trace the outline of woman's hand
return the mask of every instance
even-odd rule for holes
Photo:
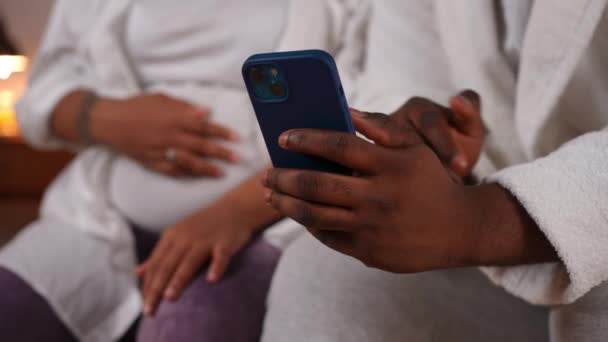
[[[144,301],[144,314],[153,315],[161,299],[176,300],[183,290],[192,279],[208,261],[207,281],[216,282],[220,280],[227,268],[232,257],[248,243],[253,234],[253,230],[246,228],[246,225],[236,221],[234,213],[230,210],[205,210],[190,217],[166,230],[148,260],[138,267],[137,273],[142,280],[142,285]]]
[[[214,159],[234,162],[239,158],[236,154],[222,145],[221,140],[238,140],[237,134],[231,130],[211,122],[209,110],[195,107],[188,103],[165,95],[155,94],[147,94],[122,100],[112,99],[98,99],[91,112],[90,132],[93,140],[107,144],[153,170],[172,176],[207,176],[218,177],[222,176],[222,170],[213,163]]]
[[[260,183],[263,172],[251,177],[221,197],[210,206],[205,208],[167,230],[149,258],[136,270],[143,280],[144,310],[148,314],[153,314],[161,298],[177,299],[182,291],[196,273],[209,261],[207,280],[211,282],[218,282],[225,272],[232,257],[242,249],[257,232],[265,228],[282,217],[278,212],[264,203],[263,198],[264,189]]]

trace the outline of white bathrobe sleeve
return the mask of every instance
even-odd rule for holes
[[[524,206],[557,251],[563,262],[502,268],[483,268],[484,272],[494,281],[512,293],[533,303],[542,304],[558,304],[572,302],[586,293],[595,286],[608,279],[608,196],[608,131],[604,130],[579,137],[542,159],[504,169],[497,172],[488,155],[484,154],[475,170],[484,175],[491,175],[486,181],[497,182],[512,192]],[[369,48],[365,66],[371,72],[364,72],[358,83],[358,96],[353,105],[361,109],[388,113],[398,108],[410,96],[418,95],[441,101],[461,90],[450,83],[451,77],[446,57],[442,50],[443,43],[437,29],[437,23],[432,2],[384,0],[381,6],[375,6],[369,33]]]
[[[40,148],[55,148],[67,146],[61,140],[53,136],[49,126],[49,121],[51,113],[60,100],[71,91],[78,89],[93,89],[91,77],[87,73],[87,64],[84,56],[79,51],[80,31],[85,28],[84,22],[93,5],[94,1],[58,0],[55,5],[41,46],[31,72],[27,89],[24,95],[17,104],[17,117],[24,138],[33,145]],[[73,11],[78,11],[78,15],[69,15]]]
[[[421,96],[431,98],[437,101],[445,101],[455,93],[453,85],[449,82],[451,78],[445,55],[437,28],[436,16],[433,2],[413,0],[383,0],[381,5],[374,6],[368,36],[368,45],[363,75],[358,79],[356,100],[351,104],[357,109],[377,112],[390,113],[397,109],[413,96]]]
[[[483,269],[491,279],[514,294],[536,304],[564,304],[573,302],[601,283],[608,279],[608,128],[600,131],[583,135],[571,141],[546,157],[524,164],[501,170],[488,178],[487,182],[497,182],[510,191],[523,205],[556,250],[562,262],[512,267]]]

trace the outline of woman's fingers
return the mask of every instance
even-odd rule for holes
[[[153,315],[166,289],[167,284],[175,272],[185,252],[185,248],[180,248],[170,243],[165,243],[155,250],[152,256],[149,260],[144,279],[144,288],[143,292],[144,300],[144,314],[149,315]]]
[[[223,171],[220,167],[213,164],[209,161],[188,151],[179,149],[175,149],[172,158],[171,162],[174,163],[185,173],[192,176],[206,176],[219,178],[224,175]]]
[[[194,133],[203,136],[226,139],[226,140],[235,141],[239,140],[239,135],[233,130],[221,125],[213,123],[209,120],[210,116],[208,112],[200,111],[187,111],[183,116],[181,123],[181,125],[184,131]]]
[[[209,258],[210,252],[209,248],[192,248],[182,259],[176,271],[173,275],[165,292],[164,297],[170,300],[176,300],[181,294],[184,289],[208,258]]]
[[[207,136],[210,137],[223,138],[232,141],[237,141],[240,139],[239,135],[235,131],[220,125],[214,123],[208,122],[202,129],[202,133]]]
[[[172,177],[191,176],[204,176],[220,178],[224,175],[222,168],[201,156],[184,149],[172,148],[171,150],[170,159],[169,159],[166,151],[161,155],[163,156],[152,160],[142,161],[145,166],[155,171]]]
[[[143,278],[147,269],[147,262],[144,262],[142,263],[136,267],[135,272],[136,276],[139,278]]]
[[[183,176],[184,172],[174,163],[163,159],[157,160],[147,161],[143,162],[146,167],[159,173],[164,174],[168,176],[174,177]]]
[[[207,247],[201,248],[189,248],[187,252],[183,254],[179,261],[179,265],[176,265],[176,270],[172,274],[162,294],[165,299],[176,300],[182,293],[185,287],[191,282],[193,278],[201,269],[208,258],[212,258],[207,273],[207,281],[211,282],[215,282],[219,281],[226,271],[234,253],[230,249],[222,247],[221,245],[217,245],[211,249]],[[152,295],[157,295],[155,291]]]
[[[233,255],[233,252],[228,249],[223,247],[220,245],[216,245],[213,250],[213,253],[210,265],[207,274],[207,281],[213,283],[218,282],[227,270],[228,266]]]
[[[201,157],[210,158],[215,158],[231,162],[237,162],[239,158],[235,152],[223,146],[219,143],[210,139],[195,135],[186,133],[183,133],[178,136],[175,141],[176,147],[185,150],[190,151]]]

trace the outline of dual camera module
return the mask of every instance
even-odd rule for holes
[[[281,101],[286,99],[288,95],[288,88],[285,76],[276,65],[268,64],[261,64],[259,65],[255,65],[250,67],[247,72],[250,84],[255,94],[259,99],[269,101]]]

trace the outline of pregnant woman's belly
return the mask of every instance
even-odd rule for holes
[[[236,165],[217,161],[226,174],[221,178],[200,177],[196,178],[177,178],[166,176],[145,168],[135,161],[125,157],[119,157],[113,162],[110,185],[110,197],[113,204],[130,222],[144,228],[159,231],[179,221],[195,211],[208,206],[220,197],[263,168],[269,161],[266,151],[260,141],[258,128],[247,95],[239,91],[227,91],[223,89],[206,89],[202,90],[198,87],[183,87],[176,89],[173,85],[170,90],[160,88],[154,89],[213,109],[212,121],[237,131],[241,138],[238,143],[224,143],[242,158]]]

